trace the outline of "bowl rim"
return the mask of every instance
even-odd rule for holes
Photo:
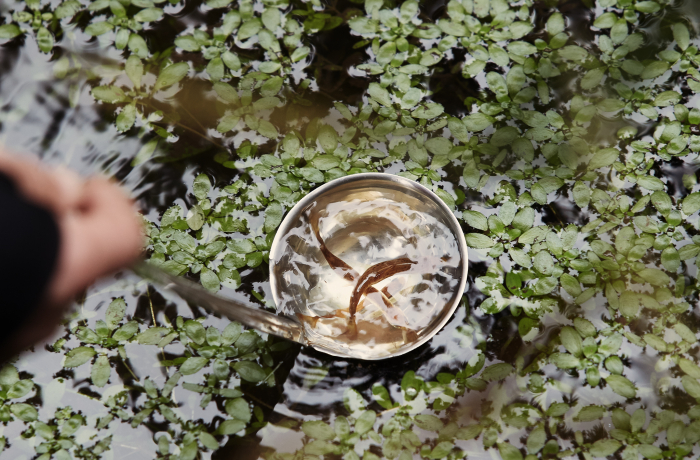
[[[464,233],[458,220],[453,212],[438,195],[418,182],[390,173],[382,173],[370,172],[348,175],[332,180],[316,188],[301,199],[287,212],[276,233],[271,246],[269,256],[269,276],[272,295],[275,304],[279,305],[279,287],[274,274],[275,262],[278,254],[283,248],[283,238],[300,215],[301,211],[311,204],[317,197],[326,193],[339,186],[368,179],[388,181],[416,191],[420,194],[425,195],[432,199],[448,217],[450,228],[459,246],[460,251],[463,255],[461,262],[462,271],[459,284],[456,290],[462,294],[453,300],[442,320],[434,326],[433,331],[426,335],[416,342],[395,352],[377,357],[368,357],[359,358],[346,355],[341,355],[316,344],[308,344],[314,348],[327,354],[339,357],[369,360],[377,360],[386,359],[402,355],[419,347],[434,337],[448,322],[461,302],[466,284],[468,271],[468,249]]]

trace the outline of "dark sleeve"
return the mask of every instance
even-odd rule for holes
[[[2,316],[0,323],[0,344],[23,324],[36,309],[45,291],[57,261],[60,240],[59,229],[53,215],[47,210],[24,199],[7,176],[0,173],[0,290],[0,309]]]

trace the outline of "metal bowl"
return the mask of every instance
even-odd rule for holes
[[[331,355],[371,360],[382,359],[407,353],[428,341],[447,323],[460,302],[466,282],[468,265],[467,246],[460,225],[452,212],[436,194],[418,183],[399,176],[379,173],[363,173],[336,179],[314,190],[297,203],[285,217],[274,239],[270,253],[270,279],[273,297],[279,312],[301,323],[305,343]],[[397,259],[411,261],[410,270],[392,276],[373,286],[372,293],[365,293],[355,315],[350,314],[350,298],[356,291],[360,275],[366,276],[376,264]],[[333,263],[333,255],[342,261]]]

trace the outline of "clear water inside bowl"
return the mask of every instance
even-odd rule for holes
[[[462,255],[446,210],[427,197],[395,187],[363,187],[357,184],[350,188],[345,187],[319,197],[290,218],[295,220],[280,240],[281,247],[274,256],[273,284],[279,309],[287,316],[296,317],[303,325],[309,342],[317,347],[329,349],[335,354],[362,358],[383,356],[399,353],[415,344],[441,326],[461,296]],[[380,263],[396,264],[396,259],[411,262],[400,265],[404,269],[374,284],[359,299],[353,319],[350,309],[351,299],[362,275]],[[345,266],[333,262],[333,256],[337,257]]]

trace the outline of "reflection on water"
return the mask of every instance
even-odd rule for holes
[[[551,312],[534,321],[536,304],[525,295],[531,279],[503,279],[505,274],[521,269],[505,255],[510,247],[470,251],[469,276],[463,303],[448,323],[429,343],[400,357],[378,362],[347,360],[265,338],[251,345],[236,340],[237,360],[259,363],[266,379],[253,382],[231,377],[226,386],[201,369],[182,377],[166,403],[151,388],[166,388],[177,358],[224,359],[205,353],[233,353],[222,346],[196,344],[179,328],[167,348],[146,339],[102,347],[110,361],[108,386],[96,387],[89,364],[66,370],[54,342],[69,350],[80,346],[79,327],[95,329],[115,297],[125,298],[125,320],[163,328],[163,338],[172,332],[178,318],[204,318],[202,326],[224,330],[229,323],[156,289],[127,272],[92,285],[66,324],[47,345],[22,354],[15,364],[21,379],[33,379],[38,392],[20,400],[37,408],[39,421],[59,420],[55,410],[68,406],[87,420],[79,442],[86,446],[111,435],[109,458],[151,458],[177,453],[202,426],[214,433],[226,421],[246,420],[250,430],[216,434],[223,445],[218,451],[202,450],[201,458],[256,458],[295,453],[315,439],[304,422],[326,420],[336,429],[350,416],[354,431],[365,408],[375,412],[384,438],[364,437],[355,444],[356,452],[388,452],[394,424],[417,434],[400,439],[425,458],[445,458],[433,450],[442,442],[451,443],[471,458],[493,458],[496,443],[507,442],[543,458],[584,456],[574,450],[605,438],[633,448],[630,459],[648,445],[678,448],[673,455],[697,457],[697,392],[686,377],[696,375],[698,316],[695,311],[697,270],[690,257],[675,269],[681,280],[661,286],[638,277],[631,257],[608,262],[601,274],[623,271],[638,295],[627,309],[644,303],[646,315],[626,318],[607,305],[614,280],[584,278],[584,292],[562,291],[550,304]],[[205,58],[175,48],[176,61],[193,60],[191,79],[138,102],[142,115],[135,128],[120,134],[113,105],[95,102],[90,89],[115,82],[133,87],[121,69],[125,57],[105,35],[92,40],[73,24],[52,54],[40,53],[31,34],[0,47],[0,145],[88,174],[103,172],[121,180],[153,223],[174,203],[188,210],[199,203],[191,184],[202,171],[213,179],[216,192],[240,179],[249,184],[251,158],[274,153],[283,158],[306,158],[298,139],[316,139],[321,122],[340,128],[343,115],[333,102],[342,101],[355,112],[371,81],[383,79],[357,69],[368,59],[365,44],[378,56],[380,46],[350,34],[346,25],[314,35],[311,54],[290,68],[288,104],[253,109],[211,90]],[[468,209],[501,219],[500,205],[532,191],[535,176],[506,174],[548,167],[545,158],[500,154],[481,157],[502,173],[478,178],[483,188],[468,187],[461,160],[430,169],[415,153],[410,162],[389,162],[382,171],[394,173],[413,171],[457,197],[457,215]],[[502,69],[491,62],[474,78],[462,78],[462,63],[478,58],[480,49],[446,51],[439,70],[423,82],[452,117],[472,113],[471,105],[489,97],[486,72]],[[351,226],[338,226],[325,215],[320,221],[320,232],[330,249],[360,273],[373,262],[361,255],[413,258],[425,256],[429,238],[384,254],[404,233],[400,231],[375,247]],[[168,50],[176,36],[220,23],[220,10],[190,2],[164,7],[167,18],[144,32],[154,53]],[[573,190],[561,189],[528,206],[536,211],[533,225],[563,230],[569,223],[581,228],[598,215],[615,216],[600,199],[583,211]],[[645,14],[637,29],[645,33],[645,45],[634,56],[646,64],[673,40],[670,25],[681,20],[700,31],[697,4],[689,0],[674,2],[656,14]],[[636,113],[630,122],[600,115],[582,130],[589,145],[614,146],[622,124],[636,128],[636,139],[651,141],[659,122]],[[680,200],[696,189],[698,164],[691,155],[656,162],[653,169],[669,196]],[[591,8],[583,1],[564,1],[558,5],[576,42],[592,51],[603,49],[600,28],[592,29],[589,19],[602,13],[602,6]],[[531,110],[566,112],[579,102],[578,69],[548,80],[549,105],[535,98],[521,105]],[[7,458],[34,458],[39,436],[18,419],[1,428]],[[272,298],[266,263],[256,267],[240,265],[241,285],[236,294],[253,302]],[[485,314],[478,308],[487,298],[476,279],[492,274],[506,294],[519,300],[498,314]],[[623,244],[602,232],[596,249],[578,233],[567,251],[589,251],[588,260],[599,261]],[[663,239],[697,240],[697,219],[690,217],[687,224],[649,241],[646,248],[664,251]],[[597,182],[599,190],[618,191],[633,204],[643,197],[634,182],[605,176]],[[698,98],[689,88],[686,73],[676,72],[659,90],[680,90],[687,108],[697,108]],[[335,285],[330,292],[310,292],[322,301],[308,307],[314,315],[339,309],[326,300],[348,298],[349,285],[342,293]],[[522,40],[550,40],[543,27],[552,10],[537,2],[531,22],[540,27]],[[292,203],[300,197],[290,180],[285,191],[269,175],[259,181],[266,193],[275,188]],[[436,20],[458,10],[454,3],[428,2],[424,14]],[[298,130],[281,147],[260,133],[261,119],[283,134]],[[620,2],[631,25],[651,2]],[[263,237],[264,217],[256,210],[247,210],[252,237]],[[159,139],[150,160],[132,167],[133,158],[153,139]],[[639,94],[628,97],[616,89],[634,111],[654,98]],[[646,415],[643,434],[619,410],[631,415],[641,408]],[[240,52],[251,62],[266,60],[266,53],[252,45]],[[397,147],[399,134],[384,144],[374,139],[363,149]],[[142,77],[144,86],[153,86],[158,70],[155,66]],[[130,422],[145,407],[158,409],[134,425]],[[189,424],[173,423],[161,406],[171,409]],[[644,267],[658,264],[656,252],[637,261]],[[384,207],[393,223],[406,210]],[[330,455],[348,454],[349,444],[327,436],[346,451],[329,451]],[[238,412],[226,403],[241,397],[246,409]],[[670,106],[657,108],[661,117],[676,117]],[[557,248],[552,239],[537,242],[541,250]],[[310,16],[315,8],[301,2],[294,7]],[[338,1],[331,10],[363,7]],[[107,429],[94,430],[107,415],[113,417]],[[510,100],[490,108],[498,118]],[[345,232],[360,236],[336,241],[333,235]],[[318,241],[307,232],[305,239],[318,253]],[[671,435],[680,430],[691,450]],[[250,86],[260,90],[264,82],[252,79]],[[647,244],[641,231],[635,247]],[[416,417],[437,413],[442,420]],[[241,3],[259,11],[264,4]],[[159,137],[154,134],[159,128],[172,134]],[[235,397],[221,391],[240,388]],[[667,437],[645,438],[667,430]],[[632,214],[617,218],[629,225]],[[445,41],[427,46],[450,48]],[[234,127],[219,124],[224,116]],[[346,202],[337,214],[349,213]],[[67,58],[67,71],[57,64]],[[674,295],[690,303],[671,301]],[[491,218],[486,228],[499,225]],[[477,227],[464,223],[465,232]]]

